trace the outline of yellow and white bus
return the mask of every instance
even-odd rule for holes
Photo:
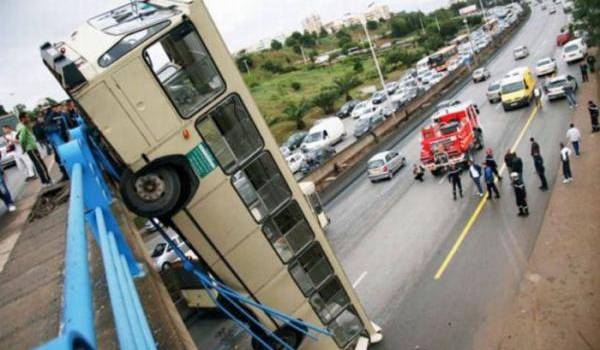
[[[260,321],[295,348],[310,349],[334,349],[363,348],[382,339],[381,331],[368,317],[324,234],[318,219],[287,166],[266,124],[242,79],[204,4],[199,0],[153,0],[131,2],[90,19],[64,41],[41,46],[43,61],[65,90],[80,106],[85,117],[101,134],[113,157],[124,171],[120,185],[122,199],[130,210],[139,216],[159,218],[178,232],[215,276],[225,283],[257,301],[300,319],[329,329],[334,336],[319,336],[318,341],[302,341],[301,335],[277,322],[261,311],[252,310]]]

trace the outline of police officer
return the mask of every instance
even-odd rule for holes
[[[512,172],[517,172],[519,175],[520,180],[523,181],[523,164],[522,159],[515,153],[517,152],[512,152],[513,156],[512,161]]]
[[[525,186],[519,176],[518,172],[512,172],[510,175],[512,182],[512,186],[515,192],[516,204],[518,208],[518,216],[528,216],[529,214],[528,207],[526,199],[526,191]]]
[[[463,198],[462,184],[461,182],[460,173],[460,169],[458,168],[453,164],[450,166],[450,170],[448,173],[448,179],[451,184],[452,184],[453,198],[455,200],[457,199],[456,192],[457,187],[461,198]]]

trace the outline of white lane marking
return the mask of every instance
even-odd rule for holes
[[[353,288],[356,288],[364,278],[367,274],[367,271],[364,271],[353,284]]]
[[[5,266],[9,259],[11,253],[20,235],[20,232],[17,232],[6,238],[0,242],[0,272],[2,272]]]

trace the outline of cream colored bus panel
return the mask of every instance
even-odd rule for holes
[[[142,123],[147,126],[156,142],[176,130],[180,127],[181,121],[174,111],[169,102],[160,89],[156,89],[156,82],[140,58],[132,61],[118,71],[113,76],[119,87],[139,117]]]
[[[101,83],[92,88],[80,97],[80,103],[85,106],[87,113],[94,116],[94,121],[103,134],[114,147],[119,150],[119,154],[125,162],[132,162],[138,159],[141,151],[145,150],[149,145],[139,130],[134,124],[125,110],[120,104],[104,82]]]

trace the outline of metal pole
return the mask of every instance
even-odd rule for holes
[[[484,23],[488,22],[487,21],[487,15],[484,7],[483,2],[482,0],[479,0],[480,5],[484,20]]]
[[[438,30],[439,33],[441,33],[441,29],[438,18],[436,17],[438,16],[434,16],[435,18],[436,23]]]
[[[366,25],[366,18],[362,17],[361,23],[365,32],[366,37],[369,44],[370,49],[376,68],[382,87],[386,96],[388,106],[391,102],[390,97],[385,86],[385,82],[380,67],[374,48],[367,28]]]

